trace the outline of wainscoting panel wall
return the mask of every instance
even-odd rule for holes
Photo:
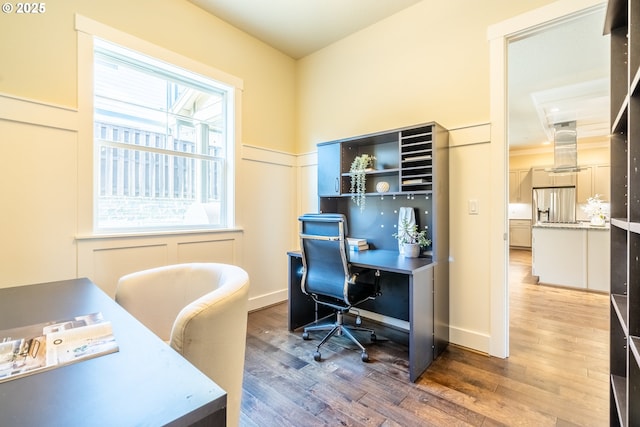
[[[86,217],[91,203],[79,202],[90,194],[93,183],[84,153],[92,153],[85,145],[93,142],[79,138],[80,119],[83,115],[74,109],[0,94],[0,197],[2,201],[0,212],[0,288],[88,276],[110,295],[114,296],[117,281],[123,274],[163,265],[187,262],[221,262],[235,264],[247,270],[251,281],[249,308],[253,310],[285,300],[287,296],[287,251],[293,249],[296,242],[296,220],[300,207],[298,192],[298,164],[296,155],[240,144],[236,145],[235,227],[228,230],[207,232],[98,236],[80,227],[79,215]],[[316,203],[315,191],[305,196]],[[315,170],[314,165],[305,169]]]
[[[85,272],[79,276],[88,277],[102,288],[111,297],[115,296],[117,282],[120,277],[128,273],[169,264],[168,259],[168,249],[166,244],[153,244],[130,247],[125,246],[100,248],[93,245],[85,248],[86,243],[80,242],[78,246],[79,250],[79,264]]]
[[[237,191],[236,216],[239,225],[244,231],[242,257],[250,268],[249,272],[251,281],[249,306],[251,310],[287,300],[287,251],[292,249],[294,226],[296,219],[296,206],[298,197],[296,179],[296,157],[289,154],[253,146],[243,145],[241,152],[241,160],[237,174],[237,182],[241,189]]]
[[[305,213],[318,211],[317,176],[317,152],[299,156],[297,166],[298,166],[299,200],[298,210],[300,214]]]
[[[78,203],[77,192],[78,137],[74,110],[64,107],[42,104],[0,95],[0,288],[40,282],[73,278],[76,272],[76,252],[74,238],[76,231]]]
[[[208,236],[209,240],[199,241],[191,241],[177,244],[177,256],[178,262],[213,262],[210,260],[215,258],[216,262],[232,264],[237,261],[236,249],[237,240],[233,237],[226,239],[213,240]]]
[[[450,342],[480,351],[489,353],[493,333],[490,322],[492,313],[490,272],[487,268],[491,261],[487,243],[490,239],[490,231],[487,225],[487,218],[496,214],[491,212],[491,193],[490,178],[492,171],[490,159],[490,124],[482,123],[457,129],[449,129],[450,153],[450,178],[450,230],[450,319]],[[477,214],[470,214],[468,208],[469,200],[474,200],[478,208]]]
[[[95,238],[83,238],[78,240],[78,277],[89,277],[109,295],[114,296],[118,279],[125,274],[149,268],[171,264],[193,262],[219,262],[240,265],[240,252],[239,247],[242,240],[242,232],[234,232],[204,233],[191,233],[150,236],[142,236]]]

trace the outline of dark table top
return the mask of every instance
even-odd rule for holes
[[[190,425],[226,407],[226,392],[202,373],[135,319],[87,278],[41,284],[0,289],[0,330],[71,318],[80,315],[101,312],[105,320],[111,321],[114,335],[119,347],[117,352],[0,383],[0,426],[133,426]]]
[[[434,263],[431,257],[422,256],[418,258],[406,258],[397,251],[377,249],[372,249],[364,251],[349,251],[349,260],[354,266],[377,269],[406,274],[412,274],[417,271],[427,268]],[[291,251],[287,254],[294,256],[300,256],[300,251]]]

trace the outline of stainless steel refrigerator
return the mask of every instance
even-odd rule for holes
[[[533,188],[532,218],[534,222],[567,223],[576,223],[576,191],[575,187],[549,187],[545,188]]]

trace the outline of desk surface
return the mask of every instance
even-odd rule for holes
[[[107,355],[0,383],[0,426],[22,425],[27,426],[104,426],[161,425],[184,426],[206,419],[220,420],[220,426],[225,424],[226,393],[212,381],[130,315],[87,278],[42,284],[0,289],[0,329],[7,329],[102,311],[105,320],[111,321],[114,335],[119,346],[119,352]]]
[[[389,250],[373,249],[359,252],[349,251],[349,259],[350,263],[356,266],[377,269],[404,274],[412,274],[417,271],[427,268],[433,264],[432,257],[406,258],[397,251]],[[290,251],[287,255],[297,256],[301,256],[299,251]]]
[[[426,369],[435,357],[435,346],[434,323],[439,320],[435,317],[434,302],[434,268],[436,264],[430,257],[406,258],[393,250],[380,250],[376,249],[359,252],[350,252],[350,261],[353,266],[376,269],[381,271],[380,279],[381,295],[358,306],[373,313],[408,321],[409,355],[409,379],[414,382]],[[301,289],[302,267],[301,252],[291,250],[288,254],[289,264],[289,330],[292,331],[307,325],[331,313],[332,309],[322,306],[316,306],[312,299],[303,293]]]

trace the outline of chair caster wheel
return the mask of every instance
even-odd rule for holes
[[[316,351],[314,354],[314,360],[318,362],[321,361],[321,355],[319,351]]]
[[[305,340],[309,340],[310,338],[310,336],[308,332],[303,332],[302,337]]]
[[[364,362],[369,362],[369,357],[367,353],[365,352],[363,352],[361,356],[361,360]]]
[[[377,337],[375,333],[372,333],[370,338],[372,342],[376,342],[377,341]]]

